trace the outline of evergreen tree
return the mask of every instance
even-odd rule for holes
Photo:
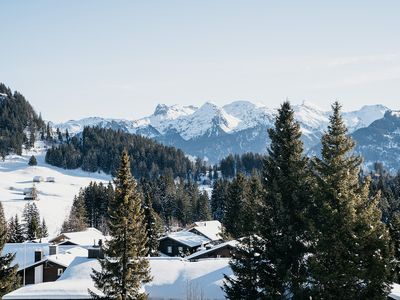
[[[56,131],[59,142],[62,143],[63,141],[62,133],[61,132],[59,128],[57,128]]]
[[[70,136],[67,128],[65,132],[65,137],[68,144],[70,141]]]
[[[396,212],[393,216],[389,225],[389,229],[392,243],[394,251],[395,262],[394,265],[394,277],[395,275],[394,282],[400,283],[400,212]]]
[[[182,226],[186,226],[188,224],[192,223],[193,219],[193,217],[191,205],[191,200],[189,194],[186,189],[189,184],[185,184],[183,180],[181,180],[177,187],[176,192],[176,205],[175,216]]]
[[[294,112],[289,102],[285,101],[281,106],[275,121],[275,126],[268,131],[271,142],[264,164],[263,173],[263,184],[265,192],[261,214],[259,247],[261,251],[257,268],[260,275],[260,287],[265,297],[273,299],[308,299],[307,292],[307,269],[304,257],[308,251],[307,245],[309,241],[309,226],[307,220],[309,210],[312,205],[310,185],[312,184],[309,174],[307,158],[303,154],[303,144],[301,140],[300,124],[294,119]]]
[[[82,191],[81,191],[78,196],[75,196],[74,199],[68,219],[64,222],[62,228],[62,232],[70,232],[81,231],[86,230],[88,226],[87,215],[84,198]]]
[[[313,254],[310,258],[311,275],[314,298],[323,299],[386,299],[388,294],[391,281],[391,263],[393,259],[389,242],[388,232],[381,220],[381,213],[378,208],[379,195],[371,199],[369,195],[369,178],[360,183],[359,176],[361,158],[350,154],[354,146],[354,142],[347,134],[347,129],[340,114],[340,105],[336,102],[333,106],[333,111],[327,131],[322,138],[322,146],[321,159],[315,159],[315,172],[318,182],[316,193],[316,210],[313,215],[316,230],[314,239],[315,243]]]
[[[24,208],[23,213],[24,227],[25,239],[28,240],[34,240],[38,238],[41,238],[41,230],[40,217],[39,212],[35,203],[29,204],[31,203],[27,203]]]
[[[200,194],[197,204],[197,212],[196,217],[197,221],[206,221],[211,219],[210,207],[209,200],[207,193],[207,192],[204,191],[204,192]]]
[[[15,257],[15,254],[8,254],[1,256],[2,251],[7,239],[7,228],[3,210],[2,204],[0,201],[0,298],[6,294],[18,288],[19,284],[19,278],[17,274],[18,265],[11,267],[11,265]]]
[[[38,192],[36,186],[33,184],[32,188],[30,192],[30,195],[33,200],[37,200],[38,198]],[[36,205],[35,206],[36,208]]]
[[[219,179],[214,182],[213,187],[211,198],[211,210],[213,219],[216,220],[222,221],[224,219],[224,215],[227,196],[228,182],[227,180]]]
[[[247,191],[246,187],[247,183],[245,176],[241,173],[238,173],[228,188],[228,196],[226,200],[225,207],[224,218],[222,222],[226,231],[225,234],[234,238],[239,238],[243,237],[243,227],[242,210],[246,195]]]
[[[243,236],[249,236],[255,233],[258,227],[259,229],[259,216],[262,206],[263,196],[264,198],[263,187],[260,178],[256,173],[253,173],[247,184],[248,186],[243,205],[241,215],[242,220],[243,218]]]
[[[92,277],[96,285],[104,294],[106,298],[119,299],[145,299],[148,297],[140,291],[143,284],[151,280],[148,260],[145,257],[149,251],[146,248],[147,239],[146,234],[146,228],[142,206],[142,200],[137,189],[137,183],[133,178],[130,171],[130,163],[128,154],[125,150],[122,154],[120,166],[115,181],[115,198],[110,200],[108,214],[109,214],[108,223],[111,239],[104,247],[105,259],[99,259],[101,267],[101,271],[94,271]]]
[[[42,222],[40,230],[40,238],[43,238],[48,237],[48,229],[44,218],[43,217]]]
[[[146,247],[148,250],[148,256],[154,257],[155,256],[159,256],[158,248],[159,246],[159,239],[162,233],[161,219],[154,210],[152,206],[152,201],[148,192],[144,196],[144,211],[145,221],[147,233],[147,240]]]
[[[247,293],[242,284],[254,282],[249,291],[258,292],[257,298],[266,299],[308,299],[307,284],[307,268],[304,258],[308,250],[307,246],[309,241],[309,226],[307,222],[307,214],[312,202],[309,187],[311,183],[306,159],[303,154],[303,145],[300,139],[301,135],[300,127],[294,118],[294,112],[289,103],[285,101],[279,110],[275,122],[275,126],[269,130],[271,142],[267,157],[264,162],[263,183],[265,193],[262,198],[262,208],[259,213],[260,219],[254,232],[258,235],[243,239],[240,246],[242,255],[235,258],[232,262],[232,269],[235,270],[236,279],[225,287],[228,295],[231,299],[252,299],[254,295]],[[249,197],[260,198],[259,192]],[[255,179],[252,185],[258,185]]]
[[[48,122],[46,128],[46,140],[49,142],[53,141],[52,140],[52,135],[51,131],[52,131],[50,124],[50,122]]]
[[[32,155],[29,160],[28,165],[31,166],[35,166],[37,165],[37,161],[35,156],[33,155]]]
[[[15,216],[16,217],[12,217],[9,222],[8,229],[8,243],[21,243],[25,241],[24,236],[23,226],[20,224],[17,213]]]

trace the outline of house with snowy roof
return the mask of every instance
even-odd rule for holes
[[[18,274],[21,276],[23,285],[34,284],[45,282],[53,282],[57,280],[63,273],[76,256],[84,256],[88,254],[88,250],[80,247],[74,247],[65,251],[61,253],[58,252],[58,247],[56,246],[50,245],[50,255],[46,256],[43,256],[43,252],[40,250],[35,251],[34,259],[33,263],[24,267],[23,269],[19,270]]]
[[[196,261],[200,259],[221,258],[231,258],[239,242],[235,240],[231,240],[233,241],[230,241],[218,244],[217,245],[209,244],[204,247],[199,248],[197,251],[186,257],[184,258],[191,261]]]
[[[20,276],[22,285],[33,284],[44,282],[52,282],[58,279],[76,256],[87,256],[88,250],[80,247],[68,246],[60,247],[46,243],[36,244],[38,243],[9,243],[4,246],[2,255],[9,253],[16,254],[12,265],[18,265],[18,273]]]
[[[196,262],[191,262],[178,258],[159,257],[155,258],[148,258],[150,265],[151,275],[153,280],[142,287],[143,291],[148,295],[148,300],[187,299],[187,295],[202,295],[202,299],[210,299],[221,300],[226,298],[221,287],[224,281],[224,273],[228,276],[232,276],[232,272],[229,264],[229,259],[213,259],[203,260]],[[85,257],[76,257],[57,281],[25,286],[8,294],[3,297],[4,300],[21,299],[92,299],[89,290],[102,297],[102,293],[95,287],[91,277],[92,269],[99,271],[100,267],[98,260]]]
[[[188,231],[196,234],[201,235],[211,240],[211,241],[215,241],[222,240],[222,224],[217,220],[213,220],[211,221],[207,221],[195,222],[193,227],[188,230]]]
[[[170,233],[163,237],[159,239],[159,250],[161,253],[171,257],[178,256],[182,256],[193,253],[199,248],[206,245],[212,241],[205,236],[199,235],[189,231],[184,230],[182,231],[174,232]]]
[[[83,231],[75,232],[68,232],[62,233],[54,238],[49,240],[49,243],[60,245],[73,245],[85,247],[89,247],[94,245],[98,245],[108,239],[108,237],[102,234],[103,233],[95,228],[91,227]]]

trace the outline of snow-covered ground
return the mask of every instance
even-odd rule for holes
[[[39,200],[34,201],[40,212],[41,217],[45,219],[50,236],[54,235],[58,233],[64,220],[69,213],[74,197],[79,191],[79,189],[86,186],[92,181],[102,182],[106,183],[111,179],[110,175],[102,173],[88,173],[80,169],[74,170],[66,170],[46,164],[44,160],[45,156],[45,150],[43,144],[37,142],[33,150],[24,152],[22,156],[12,155],[7,156],[4,162],[0,160],[0,201],[2,202],[6,218],[8,219],[16,214],[21,218],[23,209],[26,203],[31,202],[24,199],[23,192],[25,188],[31,188],[33,185],[33,177],[38,176],[42,176],[46,181],[46,177],[54,177],[55,182],[45,182],[35,183],[38,193]],[[35,155],[38,162],[38,166],[28,166],[28,162],[31,155]]]
[[[229,264],[229,259],[210,259],[200,260],[196,262],[189,262],[179,258],[161,258],[149,258],[151,273],[153,280],[144,286],[144,290],[149,296],[149,300],[192,299],[206,299],[221,300],[226,298],[222,289],[224,279],[224,275],[232,276],[232,272]],[[5,296],[4,299],[91,299],[88,290],[90,290],[98,293],[90,276],[93,269],[99,270],[99,265],[98,260],[84,257],[76,257],[63,274],[58,281],[29,285],[19,289]]]

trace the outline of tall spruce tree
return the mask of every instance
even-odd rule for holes
[[[225,235],[230,236],[234,238],[239,238],[243,237],[243,226],[242,211],[243,205],[245,201],[247,190],[247,181],[245,176],[241,173],[237,173],[236,177],[232,181],[228,188],[227,199],[226,198],[224,217],[223,222],[225,233]]]
[[[209,200],[207,193],[207,192],[203,191],[205,192],[201,193],[199,197],[197,202],[196,215],[196,221],[206,221],[211,219],[210,207]]]
[[[159,250],[158,252],[159,243],[159,239],[162,233],[162,223],[161,219],[158,215],[154,210],[152,206],[152,202],[150,194],[146,193],[144,196],[144,209],[145,221],[147,233],[147,240],[146,247],[148,250],[148,256],[154,257],[155,256],[159,256]]]
[[[147,236],[141,197],[137,189],[137,184],[130,172],[130,165],[128,153],[124,151],[121,157],[120,166],[114,181],[115,185],[115,196],[109,203],[108,215],[109,215],[108,221],[109,233],[112,238],[104,247],[105,259],[99,259],[101,270],[93,273],[92,277],[95,283],[96,287],[102,291],[107,299],[146,299],[147,295],[141,292],[142,284],[151,280],[148,260],[145,257],[148,251],[146,248]]]
[[[62,232],[67,232],[82,231],[88,228],[87,212],[86,211],[85,202],[83,194],[81,189],[78,195],[74,197],[74,199],[69,216],[68,216],[67,220],[64,221],[62,228]]]
[[[381,221],[381,213],[378,208],[379,196],[373,198],[369,197],[369,179],[367,178],[360,184],[359,175],[361,158],[350,153],[354,147],[354,142],[347,134],[347,130],[340,113],[340,106],[337,102],[332,105],[333,111],[327,131],[322,138],[322,159],[314,159],[315,169],[315,174],[318,180],[315,194],[316,202],[316,210],[313,215],[315,227],[315,249],[309,259],[311,270],[311,283],[314,297],[318,299],[386,299],[391,281],[391,266],[392,256],[387,229]]]
[[[4,295],[16,289],[19,285],[19,278],[17,274],[18,266],[19,265],[11,266],[16,254],[8,254],[1,256],[2,251],[7,239],[7,224],[5,219],[2,204],[0,201],[0,299]]]
[[[312,183],[307,160],[303,153],[303,144],[301,140],[300,124],[294,119],[294,112],[289,102],[285,101],[281,106],[275,121],[275,126],[268,131],[271,143],[263,168],[263,183],[265,192],[260,229],[260,262],[257,267],[260,275],[260,286],[265,297],[273,299],[307,299],[307,269],[304,257],[308,251],[309,233],[308,213],[312,203],[310,188]]]
[[[232,254],[232,258],[230,265],[233,273],[238,277],[234,278],[224,275],[226,282],[224,289],[229,299],[262,299],[263,295],[256,283],[258,281],[257,264],[258,258],[255,254],[255,249],[258,239],[256,232],[258,224],[258,216],[260,212],[261,204],[263,197],[263,189],[259,177],[254,174],[247,182],[245,188],[244,197],[238,221],[241,225],[242,238],[240,238],[240,242]]]
[[[24,226],[25,238],[27,240],[34,240],[38,238],[41,238],[41,230],[40,217],[39,212],[35,203],[27,203],[24,208],[23,213]]]
[[[221,221],[224,219],[224,215],[227,196],[228,182],[227,180],[222,179],[218,179],[214,181],[212,193],[211,198],[211,206],[212,216],[214,220],[218,220]]]
[[[44,217],[42,220],[40,231],[41,229],[40,233],[40,237],[43,238],[48,237],[49,233],[48,235],[48,230]]]
[[[8,229],[8,243],[21,243],[25,241],[24,234],[23,226],[20,224],[17,213],[15,216],[16,217],[12,217],[9,222]]]
[[[255,229],[256,236],[241,240],[240,250],[244,255],[235,258],[232,262],[232,267],[237,278],[228,285],[227,293],[230,299],[254,299],[255,294],[257,299],[308,299],[307,282],[307,268],[304,258],[308,251],[309,229],[307,218],[312,199],[310,191],[311,179],[309,174],[307,158],[303,155],[300,126],[294,119],[294,112],[289,102],[284,102],[279,109],[275,122],[275,126],[268,131],[271,141],[267,156],[264,163],[263,178],[264,195],[259,215],[258,225]],[[247,294],[245,287],[239,288],[245,281],[251,294]]]

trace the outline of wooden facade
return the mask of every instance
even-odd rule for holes
[[[185,256],[193,253],[202,245],[194,246],[196,247],[191,247],[185,244],[179,242],[169,237],[165,237],[159,241],[159,251],[164,254],[172,257],[179,256]]]
[[[65,271],[66,267],[50,261],[44,260],[46,261],[41,261],[34,264],[26,268],[25,270],[23,269],[18,272],[21,278],[21,283],[24,284],[24,274],[25,276],[25,285],[29,284],[33,284],[43,282],[53,282],[57,280],[62,274]],[[40,276],[40,278],[37,277]]]
[[[224,246],[213,248],[208,249],[204,251],[201,251],[196,255],[189,259],[192,261],[195,261],[199,259],[216,258],[231,258],[232,256],[233,251],[235,251],[235,247],[229,244],[225,244]]]

